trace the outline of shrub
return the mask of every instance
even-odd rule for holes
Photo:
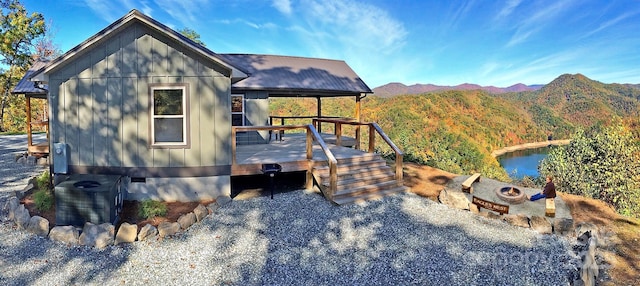
[[[39,190],[50,190],[52,187],[50,181],[50,175],[48,170],[47,170],[37,177],[36,178],[36,184],[37,184],[36,188]]]
[[[54,198],[53,194],[50,190],[46,189],[42,189],[34,193],[34,200],[36,208],[41,211],[47,211],[51,209],[53,207],[54,203]]]
[[[546,159],[542,161],[539,167],[540,175],[552,175],[559,191],[581,195],[586,197],[599,199],[614,206],[619,213],[630,216],[640,216],[640,149],[634,136],[618,122],[618,123],[608,127],[597,126],[586,131],[579,130],[574,136],[569,145],[552,150]]]
[[[167,206],[163,203],[158,201],[148,200],[144,200],[146,201],[142,201],[140,206],[139,213],[140,216],[146,219],[149,219],[158,216],[162,216],[166,215],[167,211]]]

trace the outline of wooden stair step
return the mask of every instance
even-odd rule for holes
[[[333,195],[334,198],[338,197],[347,196],[353,196],[361,194],[368,193],[379,192],[384,190],[393,188],[398,186],[397,181],[393,180],[391,181],[387,181],[379,183],[372,184],[354,187],[352,188],[339,188]]]
[[[356,178],[344,178],[337,181],[338,187],[354,187],[363,185],[379,183],[389,181],[395,180],[395,174],[391,172],[386,173],[376,174],[369,176],[364,176]],[[323,177],[321,182],[323,186],[329,186],[329,177]]]
[[[361,162],[354,164],[337,164],[337,170],[338,172],[354,170],[369,168],[373,168],[378,167],[387,166],[386,162],[384,161],[364,161],[366,162]],[[314,170],[321,172],[329,172],[329,167],[328,165],[324,165],[322,166],[316,166],[315,165]]]
[[[350,168],[345,168],[341,169],[337,168],[337,176],[339,179],[344,178],[356,178],[365,176],[369,176],[378,174],[382,174],[392,172],[391,168],[385,165],[386,166],[379,166],[368,168],[370,167],[364,168],[356,168],[358,167]],[[330,175],[328,168],[326,169],[314,169],[313,173],[323,179],[328,179]]]

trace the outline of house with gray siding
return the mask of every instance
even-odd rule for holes
[[[232,126],[269,126],[268,97],[288,96],[320,98],[335,96],[354,96],[359,108],[359,100],[371,92],[369,88],[344,61],[268,55],[217,54],[194,42],[177,32],[136,10],[135,9],[61,56],[30,71],[23,81],[34,82],[34,86],[48,85],[50,144],[53,172],[57,174],[119,174],[129,179],[128,199],[155,199],[171,201],[188,201],[212,199],[220,195],[229,195],[232,159]],[[237,132],[237,145],[267,143],[271,138],[266,130]],[[13,92],[28,94],[29,85],[21,82]],[[56,148],[64,147],[65,157],[55,156]]]

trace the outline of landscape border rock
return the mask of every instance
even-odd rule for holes
[[[46,219],[42,217],[38,216],[34,216],[32,217],[31,217],[28,224],[27,231],[40,236],[46,237],[49,233],[49,221]]]
[[[75,227],[71,226],[54,226],[49,233],[49,238],[50,240],[62,242],[68,244],[78,244],[79,238],[79,231]]]
[[[221,196],[221,201],[212,203],[207,206],[199,205],[191,212],[182,216],[178,220],[181,222],[166,223],[162,231],[150,224],[147,224],[138,231],[138,227],[134,224],[122,223],[116,232],[115,226],[109,223],[97,225],[87,222],[81,232],[75,226],[55,226],[50,229],[50,222],[45,218],[38,216],[31,217],[28,210],[24,205],[20,203],[16,193],[13,193],[6,201],[0,202],[0,216],[5,219],[14,223],[19,230],[25,230],[36,235],[47,237],[51,240],[73,245],[82,245],[90,247],[104,248],[110,245],[115,245],[123,243],[132,243],[136,241],[155,240],[159,237],[167,237],[175,234],[181,230],[185,230],[197,222],[202,221],[205,217],[214,212],[222,206],[230,203],[232,199],[227,196]]]
[[[529,221],[530,225],[531,228],[537,232],[541,234],[551,234],[553,233],[553,229],[551,224],[545,217],[539,216],[532,216]]]
[[[122,243],[131,243],[135,241],[137,236],[138,230],[138,226],[135,224],[130,224],[126,222],[123,222],[119,227],[117,232],[115,238],[114,244],[116,245]]]

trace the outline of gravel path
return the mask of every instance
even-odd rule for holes
[[[27,135],[12,135],[10,136],[0,136],[0,202],[4,200],[9,195],[16,191],[23,190],[31,177],[41,174],[46,168],[42,166],[32,166],[14,163],[16,155],[25,153],[27,148]],[[44,134],[36,134],[33,140],[43,140],[46,138]]]
[[[68,246],[16,230],[5,222],[0,223],[0,285],[116,285],[125,284],[198,285],[405,285],[409,284],[464,285],[568,285],[568,271],[577,263],[570,244],[561,237],[539,235],[532,231],[476,216],[468,212],[455,210],[412,194],[401,194],[359,205],[334,206],[316,193],[295,191],[276,195],[272,201],[267,197],[235,201],[222,207],[199,223],[173,238],[155,242],[141,242],[99,250],[78,246]],[[13,172],[3,157],[1,172]]]

